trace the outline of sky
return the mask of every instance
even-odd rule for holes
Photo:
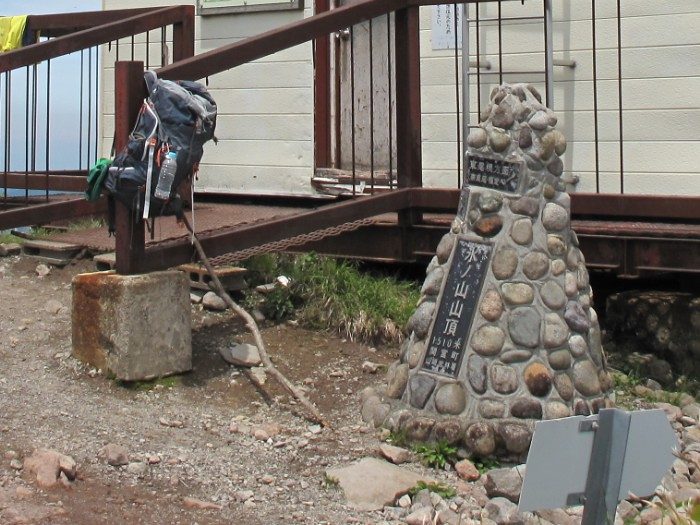
[[[81,79],[81,57],[80,52],[51,60],[50,116],[49,169],[74,169],[87,166],[87,122],[88,110],[92,113],[91,163],[94,157],[96,101],[96,75],[99,50],[92,49],[92,100],[88,102],[88,51],[84,53],[82,64],[85,73]],[[27,84],[31,94],[32,74],[28,84],[26,67],[11,72],[11,110],[10,114],[11,130],[10,169],[24,171],[26,164],[26,146]],[[25,0],[0,0],[0,16],[9,16],[23,14],[42,14],[101,10],[101,0],[36,0],[29,2]],[[45,169],[46,129],[46,77],[47,69],[45,64],[37,67],[37,118],[36,163],[37,169]],[[5,136],[5,107],[6,75],[1,75],[0,83],[0,135]],[[83,115],[82,155],[80,149],[80,118],[81,110],[80,99],[81,83],[83,91],[82,111]],[[3,169],[6,154],[3,139],[0,146],[0,170]],[[29,150],[33,149],[30,140]]]

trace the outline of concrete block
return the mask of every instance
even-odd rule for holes
[[[123,276],[108,271],[77,275],[73,280],[72,325],[72,352],[74,357],[124,381],[145,380],[188,371],[192,368],[191,317],[188,277],[180,271],[166,271],[140,275]]]
[[[64,266],[71,262],[75,257],[79,256],[82,249],[81,245],[44,240],[26,240],[22,246],[22,251],[24,255],[30,256],[45,263],[57,266]]]

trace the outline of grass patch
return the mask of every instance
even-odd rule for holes
[[[282,320],[293,315],[303,326],[313,329],[329,329],[348,339],[377,343],[386,342],[399,342],[402,338],[402,328],[407,322],[419,297],[419,287],[417,283],[400,281],[392,277],[376,276],[360,271],[355,264],[309,254],[295,255],[277,254],[255,257],[246,262],[252,285],[273,282],[276,277],[282,275],[287,276],[291,281],[288,287],[279,286],[269,294],[248,293],[245,303],[247,307],[258,307],[269,319]]]
[[[415,486],[409,489],[408,493],[412,498],[421,491],[427,489],[428,491],[436,493],[444,499],[453,498],[456,494],[456,490],[451,486],[441,483],[434,482],[432,483],[427,483],[423,481],[419,481]]]
[[[454,463],[454,461],[457,457],[457,448],[442,441],[434,443],[418,444],[413,447],[414,452],[421,456],[424,463],[428,466],[438,469],[443,469],[447,463]]]
[[[407,434],[405,430],[401,429],[397,430],[390,431],[388,438],[387,436],[386,442],[395,446],[399,447],[406,448],[409,442]]]
[[[0,244],[5,244],[20,243],[24,240],[8,232],[0,232]]]
[[[493,469],[500,468],[501,466],[500,462],[494,458],[476,458],[472,460],[472,461],[478,472],[482,475]]]
[[[152,390],[158,386],[165,388],[172,388],[180,384],[180,379],[176,376],[168,376],[166,377],[143,381],[116,381],[120,386],[129,390],[138,391],[148,391]]]

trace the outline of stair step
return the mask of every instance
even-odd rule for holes
[[[228,291],[236,291],[246,289],[248,286],[244,278],[248,270],[240,267],[223,267],[214,269],[216,274],[223,286]],[[178,269],[188,274],[191,288],[201,290],[211,290],[208,284],[212,279],[204,266],[197,264],[185,264],[178,266]]]
[[[81,251],[83,247],[79,245],[52,241],[44,240],[26,240],[22,246],[22,252],[23,254],[56,266],[64,266],[71,262]]]

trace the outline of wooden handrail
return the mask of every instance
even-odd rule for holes
[[[87,29],[74,32],[43,42],[31,45],[9,52],[0,55],[0,73],[35,64],[77,51],[172,24],[182,24],[193,25],[194,15],[194,5],[167,7],[153,10]]]
[[[27,19],[26,30],[39,31],[43,37],[56,37],[75,32],[81,30],[91,28],[98,25],[102,25],[138,15],[155,11],[161,8],[157,7],[123,9],[100,11],[92,11],[33,15],[29,15]]]

